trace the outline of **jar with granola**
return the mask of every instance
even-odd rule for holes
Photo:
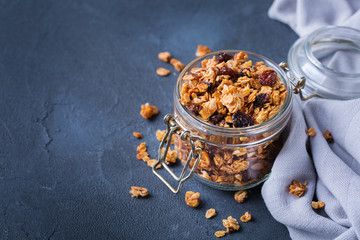
[[[167,165],[163,164],[164,168],[180,183],[176,189],[156,171],[156,164],[153,168],[154,173],[175,193],[180,191],[183,182],[190,178],[193,173],[202,182],[212,187],[224,190],[239,190],[254,187],[267,179],[274,161],[283,145],[284,139],[284,130],[290,118],[292,107],[292,93],[290,83],[285,73],[279,65],[260,55],[249,52],[229,50],[211,53],[196,59],[186,66],[179,76],[174,93],[174,115],[168,115],[164,118],[168,128],[159,149],[159,164],[164,161],[169,144],[166,140],[175,134],[175,148],[185,167],[178,178]],[[191,172],[185,177],[188,168]],[[165,151],[161,150],[165,145]]]

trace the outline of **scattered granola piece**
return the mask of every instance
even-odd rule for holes
[[[184,68],[184,64],[182,63],[178,60],[174,58],[173,57],[170,61],[170,63],[174,66],[175,70],[179,71],[179,72]]]
[[[202,56],[208,53],[212,52],[212,50],[208,47],[204,45],[199,44],[197,48],[197,50],[195,54],[198,57]]]
[[[131,189],[129,193],[133,196],[132,197],[138,198],[139,196],[144,197],[148,195],[148,190],[145,188],[135,186],[131,186]]]
[[[146,142],[142,142],[137,148],[137,159],[142,160],[150,155],[147,152]]]
[[[251,214],[248,213],[248,212],[244,212],[246,213],[242,216],[241,216],[240,220],[243,222],[247,222],[251,220]]]
[[[169,148],[165,159],[165,163],[168,164],[172,163],[176,163],[177,159],[178,155],[177,157],[177,153],[176,150],[172,150]],[[165,150],[165,148],[162,148],[162,154],[164,154]]]
[[[146,152],[138,152],[136,157],[138,158],[136,159],[143,160],[145,159],[150,155]]]
[[[248,196],[247,195],[247,191],[245,190],[241,190],[237,192],[234,195],[235,201],[239,203],[243,203]]]
[[[199,201],[200,193],[197,192],[195,193],[191,191],[187,191],[185,196],[185,200],[188,206],[193,207],[197,207],[199,205]]]
[[[146,161],[148,166],[152,168],[155,164],[157,161],[156,159],[150,159]],[[161,163],[157,165],[156,168],[157,169],[161,168],[162,167],[161,164]]]
[[[307,131],[306,129],[306,133],[309,137],[310,135],[311,137],[316,135],[316,133],[314,129],[314,127],[309,128]]]
[[[289,191],[290,189],[289,193],[294,195],[298,197],[299,198],[305,193],[307,189],[306,184],[307,186],[307,182],[306,180],[304,184],[302,184],[302,183],[295,180],[293,180],[292,183],[293,184],[289,186]]]
[[[220,238],[226,235],[227,232],[225,231],[217,231],[216,233],[215,231],[215,236],[219,238]]]
[[[165,62],[169,62],[171,58],[171,54],[168,52],[161,52],[158,54],[158,58],[162,61]]]
[[[160,67],[156,70],[157,75],[162,76],[168,76],[171,72],[170,70]]]
[[[328,130],[326,130],[324,134],[324,136],[327,142],[329,143],[333,143],[334,140],[333,139],[331,132]]]
[[[143,138],[143,135],[139,132],[133,132],[133,136],[139,139]]]
[[[230,215],[227,219],[223,219],[223,225],[227,230],[227,232],[236,231],[238,231],[240,227],[239,224],[236,219],[235,219],[231,216]]]
[[[208,209],[205,215],[206,218],[208,219],[213,217],[217,214],[215,209],[213,208],[209,209]]]
[[[321,201],[316,201],[318,202],[312,201],[312,208],[315,209],[323,208],[325,205],[325,203]]]
[[[156,132],[156,136],[157,140],[161,142],[166,132],[166,130],[157,130]],[[170,144],[174,144],[175,138],[175,134],[173,134],[171,138],[171,140]]]
[[[148,119],[155,115],[157,115],[159,112],[157,107],[155,106],[153,106],[148,103],[147,103],[143,105],[141,105],[141,110],[140,114],[146,119]]]

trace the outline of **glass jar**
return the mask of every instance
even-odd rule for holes
[[[167,135],[165,135],[164,140],[169,135],[175,134],[175,148],[181,161],[184,165],[184,169],[180,177],[175,176],[166,164],[162,164],[166,170],[171,171],[170,174],[180,183],[177,189],[171,187],[169,183],[156,172],[156,166],[153,167],[154,173],[164,181],[173,192],[179,192],[184,179],[186,180],[194,173],[197,178],[202,182],[212,187],[224,190],[240,190],[253,187],[261,183],[267,179],[274,161],[283,145],[283,131],[289,120],[292,108],[292,93],[290,83],[285,73],[278,64],[260,55],[249,52],[245,52],[253,63],[258,62],[262,62],[275,70],[287,91],[286,99],[277,114],[267,121],[260,124],[242,128],[229,128],[217,126],[204,121],[192,114],[188,109],[180,103],[180,96],[181,88],[184,82],[183,77],[187,72],[193,68],[201,67],[201,62],[205,59],[214,57],[220,52],[211,53],[196,59],[187,65],[179,76],[175,87],[174,96],[174,115],[167,115],[165,121],[168,125]],[[164,160],[169,144],[163,140],[159,149],[160,160]],[[240,52],[235,50],[229,50],[225,51],[221,51],[229,54],[234,54]],[[167,143],[165,154],[161,156],[161,148]],[[190,174],[185,178],[186,167],[190,169]]]

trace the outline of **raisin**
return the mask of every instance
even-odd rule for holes
[[[229,54],[223,53],[225,52],[220,52],[217,56],[217,60],[220,62],[226,61],[225,62],[233,58],[233,56]]]
[[[254,125],[254,121],[255,122],[253,117],[245,113],[238,111],[232,116],[233,126],[236,128],[246,127]]]
[[[216,112],[210,116],[209,120],[212,122],[214,123],[212,124],[216,124],[218,123],[223,119],[224,115],[217,112]]]
[[[193,114],[197,116],[198,114],[199,116],[199,112],[202,108],[202,106],[198,104],[194,103],[192,103],[188,108]]]
[[[255,99],[254,104],[256,106],[260,106],[268,102],[269,102],[270,97],[268,93],[261,93],[257,95]]]
[[[259,76],[259,81],[261,85],[265,85],[270,86],[274,85],[276,82],[277,75],[275,71],[273,70],[264,70]]]
[[[208,92],[211,91],[214,86],[211,82],[202,81],[202,83],[206,84],[208,86],[207,90]]]
[[[232,78],[236,77],[238,76],[237,72],[230,68],[224,67],[223,66],[220,70],[220,75],[228,75]]]

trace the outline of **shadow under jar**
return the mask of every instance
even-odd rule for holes
[[[168,149],[169,143],[165,141],[166,137],[175,133],[175,141],[174,145],[180,159],[185,166],[179,178],[170,172],[173,177],[179,182],[179,186],[175,189],[157,173],[154,165],[153,170],[156,175],[175,193],[179,192],[183,183],[195,173],[196,178],[206,184],[217,189],[233,191],[251,188],[261,183],[267,179],[274,161],[283,146],[284,140],[283,132],[290,118],[292,107],[292,93],[290,83],[284,71],[274,62],[260,55],[249,52],[245,52],[252,63],[262,62],[267,66],[273,69],[276,73],[287,92],[285,99],[277,113],[269,119],[259,124],[240,128],[232,128],[219,126],[203,120],[194,114],[185,106],[180,101],[182,88],[185,82],[184,78],[185,74],[195,68],[202,68],[201,62],[205,59],[212,58],[222,52],[233,55],[240,52],[235,50],[213,52],[198,58],[193,61],[186,66],[179,76],[175,87],[174,96],[174,115],[167,115],[165,119],[168,126],[168,131],[161,144],[159,150],[159,162],[164,162],[167,151],[161,155],[161,150],[165,144]],[[186,168],[190,168],[190,173],[185,177]],[[171,171],[167,165],[163,164],[167,171]]]

